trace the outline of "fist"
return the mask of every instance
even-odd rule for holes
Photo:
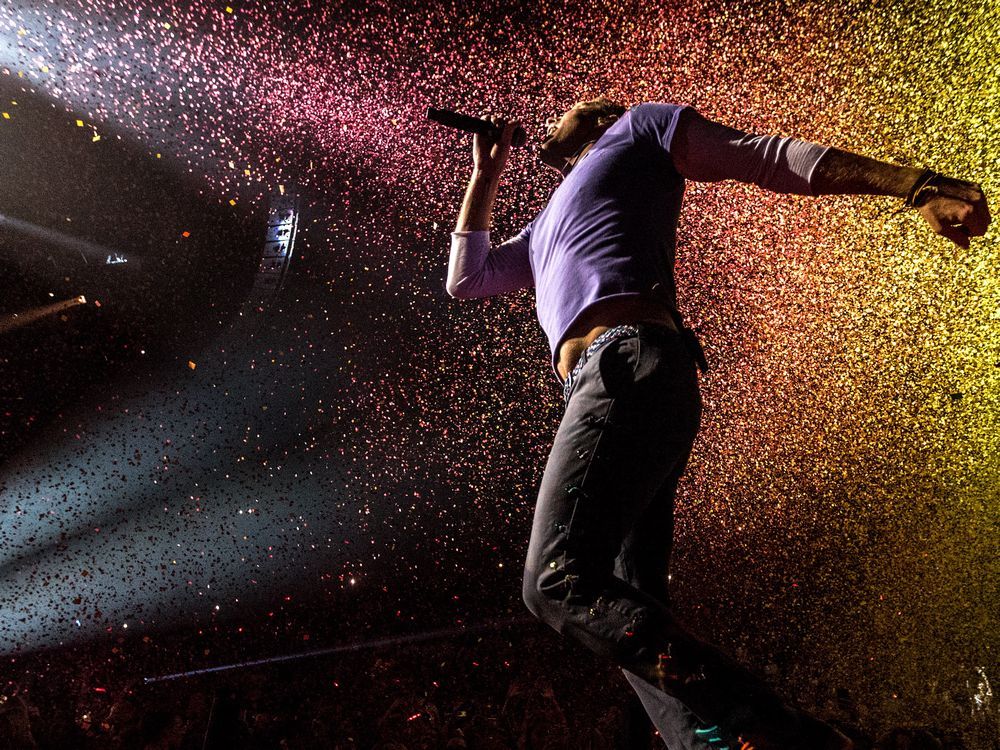
[[[493,116],[488,116],[484,118],[495,126],[501,129],[499,139],[478,134],[473,137],[473,151],[474,163],[477,170],[492,175],[497,175],[502,171],[509,155],[513,133],[520,123],[516,120],[507,121]]]
[[[918,211],[936,233],[947,238],[962,248],[969,248],[971,237],[984,235],[991,221],[991,217],[984,193],[978,184],[942,177],[936,181],[937,194],[919,207]]]

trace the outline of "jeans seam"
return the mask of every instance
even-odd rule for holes
[[[636,361],[633,370],[633,387],[634,387],[637,374],[641,364],[642,346],[642,336],[641,331],[636,336],[637,347],[636,350]]]
[[[611,411],[616,401],[612,396],[602,421],[604,426],[600,427],[600,432],[588,459],[585,469],[580,481],[581,490],[585,485],[599,448],[601,440],[605,437],[605,428],[608,423],[608,419]]]

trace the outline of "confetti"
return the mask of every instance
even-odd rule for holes
[[[204,327],[196,380],[171,364],[168,382],[140,398],[104,369],[109,385],[51,420],[51,466],[13,460],[3,469],[0,546],[15,556],[52,548],[31,570],[54,583],[24,602],[11,576],[0,603],[16,615],[0,626],[2,651],[104,633],[105,623],[129,623],[127,635],[155,631],[132,612],[137,601],[194,630],[217,601],[261,589],[261,619],[298,634],[284,594],[330,597],[329,611],[375,611],[376,585],[389,612],[451,606],[442,592],[473,579],[482,589],[471,610],[515,605],[534,494],[561,409],[529,291],[484,301],[452,301],[444,292],[449,237],[471,169],[470,138],[426,123],[426,106],[519,117],[536,143],[545,117],[601,93],[628,105],[648,100],[690,103],[708,117],[749,132],[789,135],[979,181],[996,196],[1000,121],[995,61],[1000,19],[990,6],[935,0],[920,4],[804,2],[581,3],[550,0],[499,10],[443,3],[239,3],[239,18],[223,23],[217,3],[83,0],[57,4],[14,0],[5,7],[0,79],[23,104],[4,134],[26,127],[25,107],[38,96],[54,102],[64,122],[101,129],[101,155],[121,140],[157,169],[183,172],[226,214],[265,213],[272,193],[302,195],[304,221],[279,305],[241,305],[248,292],[236,283],[201,290]],[[705,344],[713,369],[703,380],[703,427],[678,495],[671,585],[681,617],[725,645],[787,654],[789,693],[806,689],[814,671],[829,685],[853,685],[880,722],[891,719],[886,685],[906,686],[908,721],[935,722],[941,703],[928,697],[927,675],[950,675],[987,653],[995,566],[997,410],[995,231],[959,256],[890,198],[780,196],[726,182],[688,185],[679,228],[677,278],[683,312]],[[522,149],[512,154],[493,215],[495,241],[512,235],[542,210],[559,179]],[[189,225],[171,251],[211,265],[201,225]],[[66,328],[117,313],[120,291],[100,289],[104,308],[68,311]],[[109,345],[151,368],[153,345],[124,332]],[[224,337],[235,323],[218,311],[231,301],[236,324],[254,322],[253,335]],[[17,427],[26,454],[41,455],[33,433]],[[188,343],[172,341],[164,352],[173,364]],[[248,285],[261,249],[246,249]],[[754,622],[756,642],[740,640]]]

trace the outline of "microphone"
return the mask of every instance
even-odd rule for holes
[[[494,126],[491,122],[448,110],[432,108],[430,106],[427,110],[427,118],[445,126],[490,137],[498,140],[502,132],[502,128]],[[524,146],[527,140],[526,131],[519,125],[512,134],[512,145],[519,147]]]

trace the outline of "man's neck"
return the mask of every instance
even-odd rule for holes
[[[586,143],[572,156],[567,159],[566,160],[562,170],[561,170],[564,177],[566,177],[569,173],[584,157],[589,151],[596,141],[596,139]]]

